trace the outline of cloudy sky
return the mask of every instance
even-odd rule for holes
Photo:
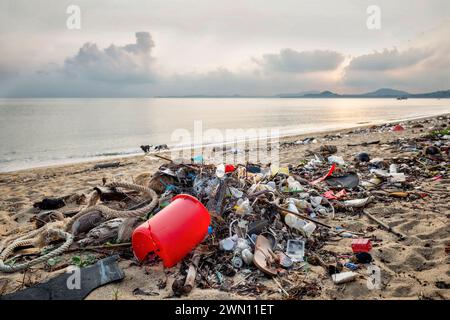
[[[420,92],[450,89],[450,1],[446,0],[340,0],[281,0],[273,1],[249,0],[234,1],[216,0],[69,0],[0,0],[0,97],[116,97],[200,94],[222,94],[267,95],[315,90],[330,90],[342,93],[359,93],[385,87]],[[67,29],[67,8],[71,5],[78,5],[81,11],[81,29]],[[380,7],[381,28],[373,30],[367,27],[367,9],[371,4]]]

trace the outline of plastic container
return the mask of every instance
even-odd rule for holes
[[[352,250],[354,253],[363,252],[368,252],[372,249],[372,245],[370,239],[357,238],[359,239],[354,239],[351,244]]]
[[[181,194],[174,197],[170,204],[150,219],[134,230],[132,237],[132,245],[135,257],[140,261],[144,260],[148,254],[154,252],[162,259],[165,267],[171,267],[175,265],[197,246],[205,237],[208,233],[208,228],[210,224],[210,215],[208,211],[199,200],[192,196],[184,194]]]
[[[288,240],[287,245],[286,254],[291,258],[293,262],[303,262],[304,258],[305,246],[305,242],[302,240],[295,240],[292,239]]]

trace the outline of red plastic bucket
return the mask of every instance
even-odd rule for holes
[[[204,239],[207,234],[210,223],[210,215],[208,211],[199,200],[192,196],[184,194],[181,194],[174,197],[169,205],[147,221],[135,229],[132,236],[132,245],[135,257],[140,261],[143,261],[149,253],[154,252],[162,259],[165,267],[172,267],[187,255],[195,247]]]

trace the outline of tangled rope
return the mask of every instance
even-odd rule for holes
[[[103,205],[95,205],[86,208],[82,210],[70,219],[66,226],[66,231],[70,232],[73,225],[77,220],[83,216],[95,211],[101,212],[107,219],[107,220],[115,218],[123,218],[143,216],[154,209],[158,202],[158,197],[155,191],[149,188],[139,185],[123,182],[114,182],[107,185],[110,187],[120,187],[142,192],[148,195],[152,200],[149,204],[141,208],[133,210],[124,210],[126,211],[115,210]]]
[[[139,185],[123,182],[114,182],[106,186],[113,187],[120,187],[137,191],[142,192],[151,198],[151,202],[147,205],[141,208],[133,210],[124,210],[126,211],[115,210],[103,205],[95,205],[89,206],[83,209],[69,220],[50,223],[36,230],[33,230],[20,237],[13,236],[13,242],[8,245],[6,240],[0,247],[0,272],[10,273],[20,271],[59,255],[66,251],[73,242],[74,238],[71,231],[74,222],[83,216],[95,211],[99,211],[105,216],[107,220],[120,217],[133,217],[142,216],[152,211],[158,202],[158,197],[155,191],[149,188]],[[30,261],[18,264],[9,265],[5,264],[5,259],[12,254],[15,249],[19,247],[32,245],[35,246],[42,242],[44,238],[48,239],[54,238],[65,239],[64,243],[54,250],[48,253]]]
[[[59,229],[45,228],[46,230],[40,230],[42,229],[34,230],[21,237],[20,237],[13,242],[1,253],[0,258],[0,272],[10,273],[23,270],[52,258],[61,254],[68,249],[73,242],[73,235]],[[5,264],[4,260],[13,252],[15,248],[25,246],[34,245],[38,242],[39,236],[44,234],[44,231],[47,231],[47,236],[52,237],[64,238],[65,240],[64,244],[63,244],[54,250],[48,253],[30,261],[18,264],[9,265]]]

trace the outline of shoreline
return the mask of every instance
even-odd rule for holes
[[[387,189],[365,190],[376,198],[365,210],[397,231],[406,235],[407,239],[401,241],[394,235],[356,212],[338,210],[333,218],[322,217],[318,220],[335,228],[340,228],[361,234],[373,240],[372,256],[381,273],[382,290],[369,290],[366,285],[365,270],[361,269],[356,280],[343,286],[335,285],[320,265],[309,265],[307,273],[299,272],[298,277],[318,284],[321,288],[315,295],[303,297],[309,299],[450,299],[450,290],[446,289],[450,281],[448,270],[450,238],[450,232],[448,220],[450,207],[448,201],[450,178],[448,174],[449,153],[443,153],[443,164],[432,163],[416,168],[424,146],[432,144],[429,139],[423,139],[430,131],[450,128],[450,113],[418,120],[403,121],[403,131],[391,131],[394,122],[382,126],[366,125],[351,129],[329,131],[314,135],[317,143],[303,144],[294,143],[303,135],[284,138],[279,149],[280,164],[296,166],[303,162],[315,158],[313,154],[320,151],[321,147],[333,145],[337,150],[335,155],[341,157],[349,166],[345,171],[357,170],[361,181],[367,181],[370,176],[366,165],[361,165],[354,161],[355,154],[366,152],[371,159],[382,158],[388,163],[396,163],[400,171],[406,175],[407,185],[405,189],[391,186]],[[69,197],[75,199],[81,199],[103,183],[120,180],[130,182],[154,175],[168,161],[152,157],[136,156],[121,159],[119,167],[93,169],[95,162],[40,168],[0,174],[0,189],[2,196],[0,203],[0,236],[3,240],[12,235],[35,229],[36,211],[32,204],[45,198]],[[120,299],[160,299],[173,298],[172,285],[180,268],[180,264],[168,270],[160,263],[141,266],[132,262],[125,254],[118,264],[127,276],[120,282],[106,285],[90,293],[87,299],[111,299],[115,292],[120,292]],[[25,279],[23,273],[0,274],[0,282],[4,284],[4,294],[19,290],[19,284],[26,280],[26,286],[43,282],[54,277],[70,264],[75,254],[86,259],[90,254],[105,255],[101,253],[80,251],[66,253],[60,256],[58,264],[54,269],[44,265],[36,265]],[[258,282],[270,289],[256,295],[245,295],[213,288],[194,288],[185,299],[212,299],[216,300],[235,299],[284,299],[276,284],[265,276],[256,276]],[[351,238],[341,237],[322,241],[319,252],[325,256],[345,256],[351,253]],[[150,296],[134,295],[135,287],[158,293]],[[348,190],[350,199],[362,198],[361,190]],[[235,284],[243,281],[241,273],[226,279]],[[440,143],[442,152],[446,152],[450,140],[441,138]],[[390,191],[410,194],[406,197],[388,196]],[[72,202],[67,205],[68,210],[77,209],[79,204]],[[168,284],[163,288],[159,287],[161,280]],[[367,144],[373,141],[380,141],[375,144]],[[305,177],[310,182],[314,177]]]
[[[70,161],[69,159],[65,159],[60,163],[50,164],[46,164],[11,170],[5,171],[0,171],[0,177],[3,175],[18,173],[22,173],[27,171],[52,169],[61,168],[66,168],[71,166],[84,165],[93,165],[109,161],[132,160],[136,160],[142,157],[149,156],[153,154],[162,154],[162,155],[170,153],[170,149],[169,151],[156,152],[147,154],[138,153],[134,153],[126,155],[103,156],[88,158],[81,158]],[[313,135],[319,136],[327,134],[335,134],[344,131],[359,129],[363,129],[383,124],[396,124],[404,122],[419,120],[426,120],[441,116],[448,116],[450,113],[447,112],[434,115],[410,117],[392,120],[383,120],[365,123],[349,127],[344,127],[339,129],[321,130],[312,132],[287,134],[278,136],[279,142],[286,142],[291,139],[296,140],[303,139]],[[233,145],[235,142],[222,142],[224,143],[209,144],[203,145],[202,148],[208,147]],[[172,149],[175,151],[194,150],[200,148],[200,146],[196,146],[194,147],[185,147]],[[247,139],[246,141],[262,140],[257,138],[252,139]]]

